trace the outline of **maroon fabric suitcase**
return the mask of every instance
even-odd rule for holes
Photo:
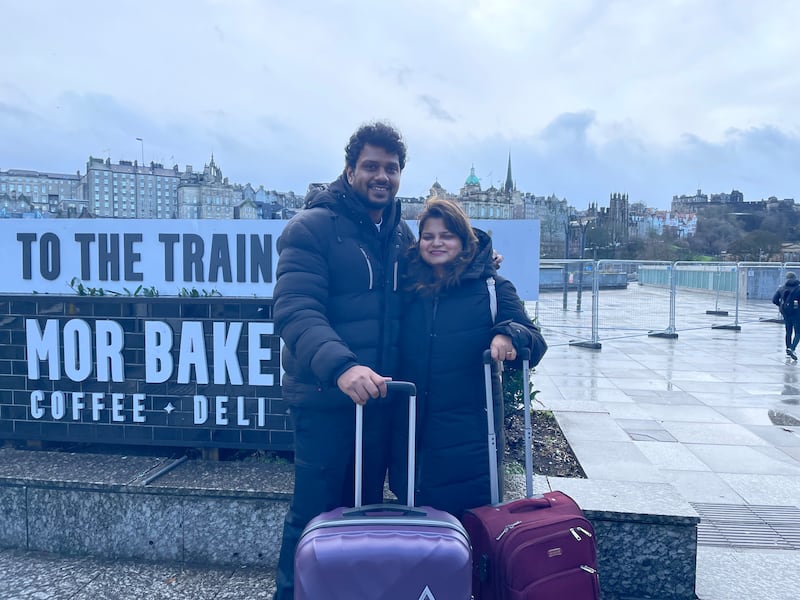
[[[573,499],[556,490],[537,497],[532,497],[532,465],[530,411],[529,359],[523,352],[526,455],[526,484],[527,498],[503,504],[499,504],[497,478],[492,476],[491,505],[468,510],[462,517],[473,547],[473,592],[475,600],[600,600],[600,591],[593,528]],[[491,357],[487,352],[484,357],[489,431],[490,469],[497,466],[491,387]]]
[[[361,405],[356,407],[356,507],[335,509],[318,516],[307,525],[299,541],[295,556],[295,600],[469,600],[471,596],[472,559],[470,545],[463,526],[453,515],[428,507],[413,507],[416,411],[415,385],[404,382],[389,382],[390,390],[405,391],[409,396],[409,480],[407,505],[385,504],[361,506],[361,443],[363,432],[363,414]]]

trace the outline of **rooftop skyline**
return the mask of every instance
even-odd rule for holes
[[[399,195],[424,197],[435,180],[452,192],[462,187],[473,165],[483,188],[503,185],[509,151],[517,189],[541,195],[555,194],[581,210],[617,191],[655,208],[668,208],[673,195],[741,190],[746,199],[798,197],[800,141],[800,74],[794,66],[800,43],[792,28],[800,17],[800,4],[784,0],[678,3],[582,2],[563,5],[557,2],[414,0],[401,6],[354,1],[286,3],[275,0],[99,3],[81,0],[65,4],[51,0],[23,4],[0,0],[6,29],[0,40],[0,54],[14,59],[0,62],[0,168],[69,173],[85,169],[85,156],[200,166],[213,154],[233,182],[304,194],[309,183],[334,179],[342,170],[345,141],[362,122],[386,118],[403,132],[410,151]]]

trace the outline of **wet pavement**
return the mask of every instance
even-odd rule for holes
[[[785,355],[783,324],[765,321],[744,323],[740,331],[708,328],[679,332],[677,340],[645,336],[603,340],[601,351],[554,344],[534,375],[537,405],[553,410],[589,480],[670,483],[699,513],[696,593],[701,600],[732,600],[736,599],[795,600],[800,597],[800,365]]]
[[[582,348],[555,341],[535,373],[536,407],[552,409],[590,481],[625,482],[670,483],[702,517],[698,532],[696,593],[701,600],[731,600],[745,598],[769,600],[796,600],[800,595],[800,365],[785,356],[781,323],[756,321],[743,323],[740,331],[708,328],[679,331],[677,339],[642,336],[602,340],[602,350]],[[13,550],[0,550],[0,599],[270,598],[273,573],[260,569],[191,567],[65,557]]]

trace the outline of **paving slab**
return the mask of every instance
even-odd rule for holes
[[[568,412],[562,412],[556,414],[559,425],[570,442],[591,440],[596,441],[629,441],[630,439],[623,429],[618,425],[616,421],[606,414],[592,414]]]
[[[698,570],[696,581],[696,590],[699,600],[730,600],[747,598],[769,600],[796,600],[800,595],[800,586],[798,582],[798,572],[800,572],[800,551],[784,551],[746,550],[698,546],[698,563],[704,567]]]
[[[796,506],[800,505],[800,477],[792,475],[722,473],[718,475],[749,504],[760,505],[791,505]]]
[[[666,482],[670,483],[687,501],[692,502],[735,504],[745,503],[744,498],[720,476],[710,471],[673,470],[662,468],[660,472]]]
[[[0,549],[0,598],[7,600],[92,600],[104,599],[125,600],[237,600],[245,598],[252,600],[270,599],[274,593],[274,571],[268,569],[246,568],[216,568],[205,566],[182,566],[134,561],[107,561],[86,557],[73,557],[56,554],[6,549]]]
[[[703,471],[710,472],[711,468],[693,454],[686,446],[676,443],[666,443],[655,441],[635,441],[634,443],[639,450],[652,464],[660,469],[672,470]]]
[[[663,421],[706,423],[729,423],[732,421],[728,418],[717,409],[707,406],[691,404],[684,405],[678,404],[671,404],[669,405],[643,402],[638,405],[651,417],[658,420]]]
[[[789,458],[785,454],[774,448],[765,445],[756,447],[706,444],[685,444],[686,448],[713,471],[720,474],[729,473],[752,474],[767,474],[800,475],[800,464]]]
[[[570,442],[572,447],[588,478],[593,479],[623,482],[663,482],[664,478],[660,473],[632,441],[623,442],[618,441],[575,440]]]
[[[766,441],[751,432],[741,425],[732,423],[720,423],[663,421],[661,425],[679,441],[683,443],[714,444],[737,446],[743,445],[747,446],[768,445]]]

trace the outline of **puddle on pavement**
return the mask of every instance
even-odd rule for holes
[[[794,417],[780,411],[773,410],[769,410],[768,413],[770,420],[774,425],[783,426],[796,426],[800,425],[800,421]]]

